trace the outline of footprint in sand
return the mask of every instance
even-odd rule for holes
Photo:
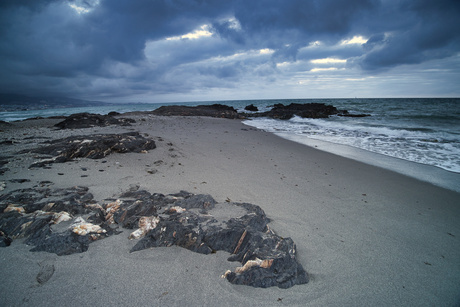
[[[55,259],[46,259],[38,263],[40,267],[40,270],[36,277],[36,279],[39,284],[38,286],[42,285],[48,281],[53,275],[55,271],[55,267],[54,265]]]

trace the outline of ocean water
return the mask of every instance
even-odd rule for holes
[[[255,118],[243,121],[245,124],[274,133],[286,138],[302,143],[311,145],[313,140],[343,147],[331,147],[333,151],[346,147],[353,148],[440,168],[455,173],[460,173],[460,98],[416,98],[400,99],[305,99],[217,101],[180,103],[175,104],[190,105],[221,103],[235,107],[238,111],[244,111],[244,107],[252,103],[262,111],[269,110],[275,103],[305,103],[316,102],[330,104],[340,109],[345,109],[354,114],[366,113],[372,116],[359,118],[332,116],[326,119],[307,119],[296,117],[289,120],[279,120],[264,118]],[[59,115],[68,115],[81,112],[104,114],[114,111],[122,113],[132,111],[150,111],[167,104],[118,104],[109,106],[16,111],[12,112],[0,112],[0,120],[7,121],[21,120],[36,117],[47,117]]]

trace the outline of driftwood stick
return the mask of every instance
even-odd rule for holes
[[[244,230],[244,231],[238,242],[238,243],[233,253],[234,254],[236,254],[241,246],[247,233],[247,230]]]

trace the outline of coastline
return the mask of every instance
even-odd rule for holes
[[[283,138],[311,147],[343,157],[347,158],[402,174],[423,181],[460,193],[460,173],[451,171],[435,166],[415,162],[370,151],[347,145],[337,144],[295,135],[295,134],[279,132],[275,134]]]
[[[98,201],[128,190],[130,185],[139,185],[148,191],[169,194],[184,190],[194,193],[211,194],[219,203],[228,200],[252,203],[261,207],[272,221],[269,226],[280,236],[292,238],[296,244],[299,260],[311,278],[310,283],[283,290],[277,288],[261,289],[232,285],[220,277],[228,263],[228,254],[221,252],[211,255],[200,255],[178,247],[156,248],[128,254],[129,248],[135,242],[127,240],[128,232],[93,243],[86,253],[58,257],[44,252],[32,253],[20,242],[13,242],[12,246],[0,249],[0,256],[6,265],[2,268],[1,287],[12,289],[4,301],[9,305],[36,306],[54,304],[76,305],[83,304],[159,304],[172,306],[184,304],[232,306],[236,304],[255,306],[302,305],[455,305],[460,303],[460,227],[458,223],[460,216],[460,194],[401,174],[315,149],[245,125],[239,120],[193,117],[162,117],[150,115],[129,115],[137,122],[129,127],[112,126],[83,129],[51,131],[48,127],[59,120],[28,121],[13,124],[24,128],[7,128],[0,134],[21,140],[35,136],[62,137],[68,134],[117,133],[138,131],[155,139],[158,147],[145,154],[113,154],[101,160],[80,159],[76,161],[52,165],[51,169],[27,169],[29,160],[15,159],[11,169],[0,178],[7,184],[3,193],[19,188],[32,187],[39,181],[51,180],[55,187],[88,186]],[[52,258],[57,270],[47,284],[32,288],[38,268],[37,262]],[[30,178],[31,182],[13,183],[8,180]]]

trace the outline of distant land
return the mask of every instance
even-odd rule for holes
[[[49,96],[51,97],[39,96],[29,96],[18,94],[0,94],[0,112],[9,111],[30,110],[34,110],[54,108],[86,107],[89,106],[114,105],[114,104],[104,102],[96,101],[90,101],[66,97],[57,97]]]

